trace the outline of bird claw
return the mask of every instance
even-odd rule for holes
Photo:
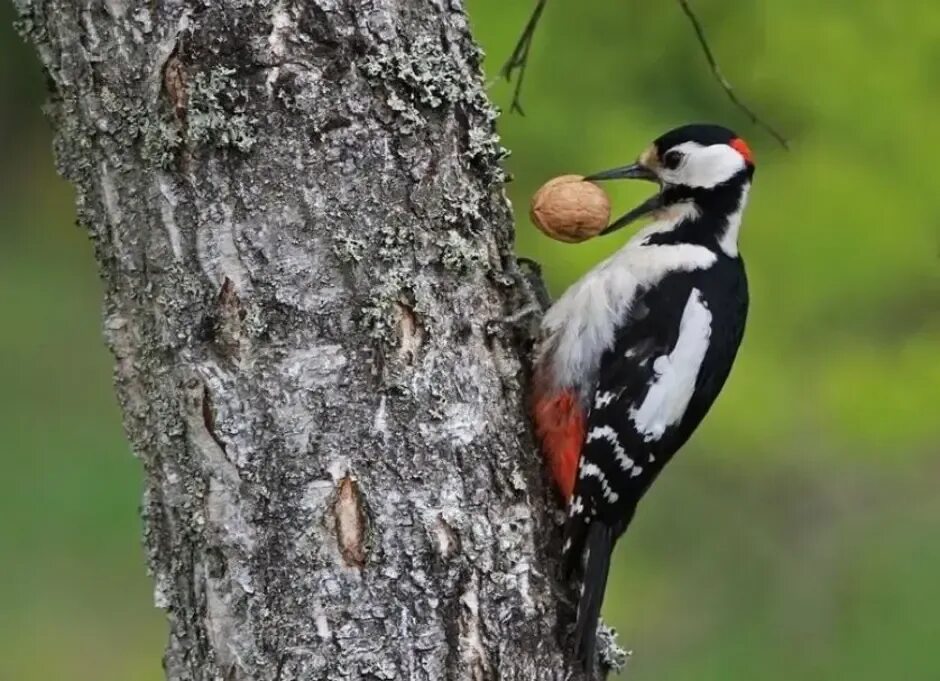
[[[549,308],[552,303],[551,298],[549,294],[542,278],[542,269],[539,263],[529,258],[521,257],[517,257],[516,260],[520,270],[519,275],[526,289],[525,296],[529,303],[538,305],[543,311]]]

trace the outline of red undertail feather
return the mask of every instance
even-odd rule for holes
[[[541,449],[551,474],[559,490],[567,503],[573,493],[580,455],[585,436],[586,422],[584,411],[575,393],[570,390],[562,390],[551,393],[536,394],[533,403],[533,414],[536,435],[541,445]]]

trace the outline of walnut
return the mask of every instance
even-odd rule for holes
[[[585,182],[581,175],[564,175],[550,179],[532,196],[530,215],[532,222],[545,234],[555,239],[570,243],[577,243],[595,236],[608,225],[610,216],[610,202],[602,188],[591,182]]]

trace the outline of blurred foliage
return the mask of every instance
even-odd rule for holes
[[[541,261],[555,293],[627,239],[627,234],[572,247],[549,240],[533,230],[526,217],[529,194],[556,173],[595,171],[627,162],[663,130],[694,119],[726,123],[747,139],[757,155],[758,173],[742,237],[752,288],[752,313],[742,353],[727,388],[704,426],[650,494],[618,552],[605,612],[636,656],[630,661],[630,680],[839,679],[940,679],[940,621],[934,607],[940,598],[940,445],[940,213],[933,164],[940,151],[940,4],[922,1],[899,5],[872,0],[723,2],[704,0],[695,3],[725,73],[749,104],[792,138],[793,150],[787,153],[731,106],[715,83],[675,3],[551,0],[536,38],[522,102],[528,116],[504,115],[500,125],[515,181],[507,187],[518,217],[518,251]],[[11,29],[12,9],[0,4],[0,126],[5,152],[0,163],[0,599],[0,678],[21,681],[60,679],[111,681],[159,679],[165,628],[151,601],[139,540],[140,470],[124,442],[100,331],[100,291],[87,238],[73,226],[72,190],[52,172],[49,128],[39,113],[45,82],[33,56]],[[468,1],[476,35],[488,53],[487,72],[494,78],[532,8],[529,2]],[[609,184],[615,207],[625,211],[646,196],[648,186]],[[508,108],[511,88],[497,82],[493,101]]]

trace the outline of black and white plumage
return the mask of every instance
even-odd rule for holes
[[[535,416],[545,455],[558,471],[563,452],[552,451],[553,429],[559,422],[579,424],[583,435],[570,498],[564,551],[569,569],[581,568],[582,590],[575,633],[578,652],[587,665],[593,664],[595,634],[613,546],[632,520],[638,502],[666,464],[699,425],[727,379],[743,335],[748,305],[747,281],[736,241],[754,169],[749,149],[733,132],[715,125],[690,125],[671,131],[654,142],[637,163],[588,178],[597,180],[631,177],[659,181],[661,192],[611,226],[614,230],[645,213],[655,219],[616,253],[569,288],[546,314],[536,369],[537,403],[550,404],[553,395],[573,395],[570,418]]]

